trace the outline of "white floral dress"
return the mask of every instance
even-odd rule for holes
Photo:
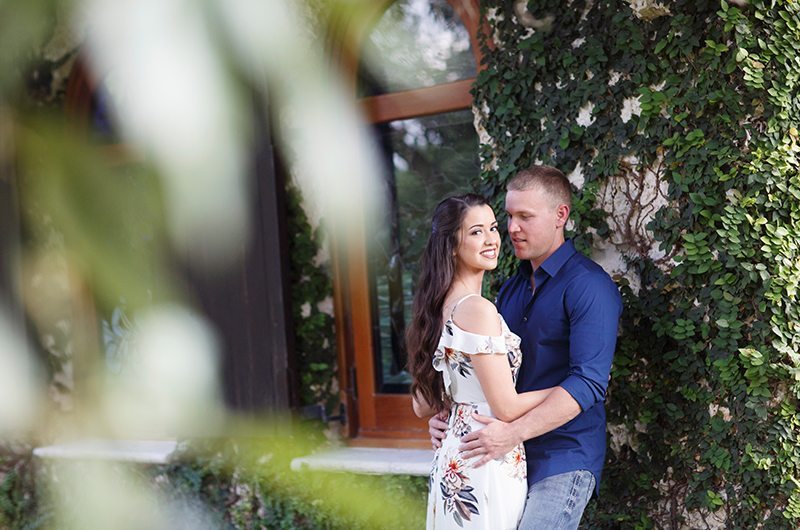
[[[521,363],[520,338],[512,333],[501,316],[503,335],[495,337],[475,334],[460,329],[453,321],[452,316],[445,324],[439,344],[433,359],[433,366],[444,378],[445,391],[453,401],[446,438],[435,454],[430,476],[427,515],[427,529],[463,528],[468,529],[516,529],[522,514],[527,493],[527,471],[524,448],[521,444],[500,459],[494,460],[478,468],[471,467],[479,458],[464,461],[459,454],[460,438],[466,434],[481,429],[484,425],[471,418],[473,410],[484,416],[493,416],[472,365],[469,354],[500,354],[507,355],[514,382]]]

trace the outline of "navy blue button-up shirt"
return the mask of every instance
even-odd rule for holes
[[[606,451],[606,422],[604,402],[617,335],[618,322],[622,309],[621,297],[617,287],[606,272],[597,264],[577,251],[569,239],[533,272],[535,291],[530,284],[532,267],[529,261],[522,261],[518,273],[503,283],[497,298],[497,306],[511,330],[521,337],[522,363],[516,387],[521,392],[561,386],[580,404],[581,414],[557,429],[525,442],[529,484],[560,473],[584,469],[593,472],[598,489]]]

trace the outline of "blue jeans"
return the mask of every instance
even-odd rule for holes
[[[573,530],[578,528],[583,512],[594,490],[595,480],[591,472],[584,470],[579,470],[551,476],[541,480],[530,486],[522,518],[518,527],[519,530]]]

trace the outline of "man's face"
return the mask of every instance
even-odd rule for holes
[[[527,190],[509,190],[506,196],[505,207],[508,217],[508,231],[517,258],[524,260],[530,260],[535,269],[548,257],[565,241],[563,231],[569,212],[569,206],[561,204],[542,189],[535,187]]]

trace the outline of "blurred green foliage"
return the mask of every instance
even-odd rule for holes
[[[164,177],[143,159],[98,145],[60,109],[65,82],[59,82],[56,70],[74,58],[77,50],[61,49],[63,55],[54,59],[43,51],[47,42],[69,32],[73,3],[42,0],[22,4],[0,3],[0,126],[14,138],[0,138],[0,169],[14,168],[11,176],[24,218],[21,257],[25,287],[24,306],[53,376],[50,386],[54,396],[65,397],[65,409],[76,404],[75,426],[81,434],[105,427],[99,413],[104,368],[97,342],[97,316],[121,305],[131,312],[162,303],[181,303],[187,296],[166,231],[168,209],[164,201]],[[164,504],[183,505],[210,518],[219,528],[403,528],[423,525],[425,478],[377,477],[290,471],[291,458],[310,453],[324,442],[320,427],[287,426],[276,418],[262,418],[261,424],[241,432],[234,428],[225,434],[236,438],[212,441],[190,440],[175,464],[168,466],[118,466],[121,475],[142,477]],[[287,213],[290,234],[292,305],[304,403],[324,402],[331,408],[336,401],[333,319],[323,306],[332,294],[331,278],[323,259],[317,260],[324,235],[320,228],[312,228],[302,208],[300,192],[290,186]],[[53,499],[62,494],[54,477],[69,463],[48,463],[32,458],[30,446],[0,453],[0,529],[73,528],[87,518],[81,501],[66,510]],[[37,444],[49,439],[74,418],[62,416],[33,435]],[[54,344],[54,336],[67,338]],[[335,11],[338,1],[328,6]]]
[[[278,418],[257,425],[232,427],[241,437],[185,441],[173,464],[131,467],[123,464],[112,464],[116,468],[130,472],[150,485],[166,512],[181,514],[180,528],[194,528],[193,524],[214,528],[243,530],[256,528],[277,529],[399,529],[424,527],[427,477],[389,476],[373,476],[290,470],[291,458],[308,454],[325,440],[318,429],[295,425],[291,426]],[[52,488],[51,478],[58,477],[62,466],[82,466],[82,462],[34,462],[28,451],[14,455],[6,454],[0,458],[0,528],[12,530],[53,529],[72,524],[76,514],[57,512],[47,492]]]
[[[204,505],[213,510],[221,528],[320,529],[420,528],[424,526],[424,504],[427,492],[427,478],[402,476],[361,476],[337,473],[297,472],[249,461],[242,458],[240,442],[220,444],[213,444],[202,449],[191,465],[177,465],[159,469],[158,474],[165,477],[173,488],[169,494],[202,500]]]

